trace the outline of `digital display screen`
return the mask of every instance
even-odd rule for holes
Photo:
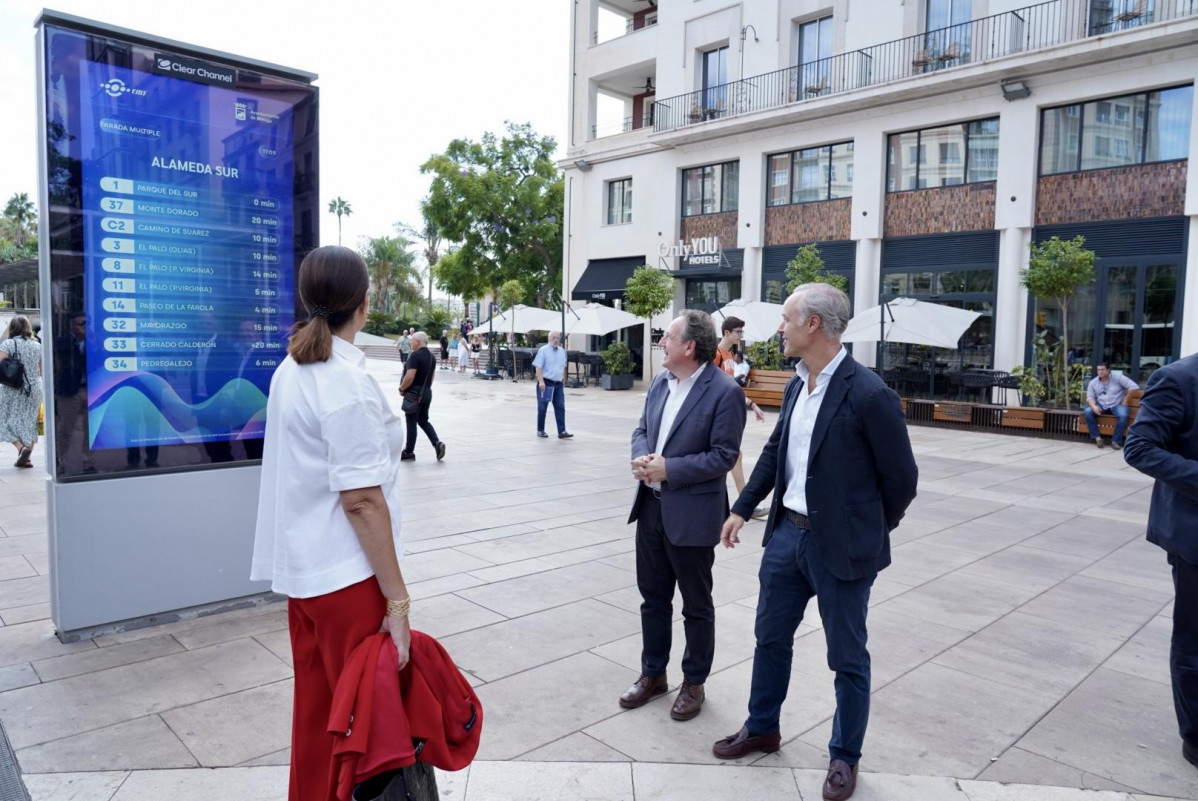
[[[295,278],[298,262],[316,243],[316,89],[309,84],[90,33],[46,25],[47,172],[51,213],[51,271],[57,473],[66,476],[134,469],[178,468],[259,458],[271,376],[286,354],[287,337],[296,315]]]

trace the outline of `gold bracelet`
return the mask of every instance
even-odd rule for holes
[[[410,597],[399,601],[387,599],[387,617],[405,618],[409,616],[410,608]]]

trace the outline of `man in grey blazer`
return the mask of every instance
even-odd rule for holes
[[[672,601],[677,586],[682,596],[686,648],[682,660],[683,682],[670,714],[676,720],[690,720],[699,714],[704,700],[704,686],[714,655],[715,610],[712,596],[714,549],[720,540],[720,526],[729,509],[725,477],[736,462],[746,418],[744,393],[732,378],[711,364],[718,344],[713,322],[706,312],[690,310],[673,321],[660,341],[665,369],[651,385],[638,427],[632,435],[631,468],[638,485],[629,521],[636,522],[637,583],[642,595],[642,675],[618,700],[623,708],[638,708],[669,689],[666,674],[671,645]]]

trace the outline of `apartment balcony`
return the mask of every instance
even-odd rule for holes
[[[622,121],[599,125],[592,125],[590,135],[590,140],[619,135],[637,130],[654,127],[652,121],[648,116],[640,118],[631,116],[625,117]]]
[[[653,16],[644,19],[636,18],[630,18],[625,21],[624,29],[622,34],[617,32],[613,35],[609,30],[601,40],[599,30],[592,32],[592,45],[596,45],[649,28],[657,24],[657,17]]]
[[[1042,3],[768,73],[656,101],[653,116],[654,132],[668,132],[713,121],[789,106],[845,92],[879,86],[923,75],[939,74],[969,65],[1032,52],[1097,36],[1104,36],[1198,15],[1198,0],[1052,0]]]

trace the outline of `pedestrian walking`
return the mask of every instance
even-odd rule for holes
[[[14,466],[21,468],[33,468],[31,456],[38,437],[38,418],[43,399],[41,344],[34,337],[29,319],[21,314],[11,320],[0,346],[0,365],[11,359],[12,384],[0,383],[0,440],[11,442],[19,453]],[[0,373],[6,372],[0,367]]]
[[[846,294],[826,284],[812,283],[799,286],[783,305],[784,354],[800,358],[796,376],[786,385],[780,418],[748,482],[723,527],[721,538],[726,547],[735,547],[743,524],[772,489],[774,495],[764,534],[755,632],[756,640],[747,720],[738,732],[714,743],[712,751],[718,758],[735,759],[757,751],[774,752],[780,747],[779,715],[789,687],[795,634],[810,598],[816,596],[823,625],[829,668],[835,672],[836,707],[829,746],[830,762],[822,790],[826,801],[843,801],[853,795],[869,713],[871,672],[866,623],[870,589],[878,572],[890,564],[890,536],[915,496],[918,476],[899,399],[874,373],[856,363],[839,342],[852,311]]]
[[[295,675],[289,801],[327,801],[339,777],[330,774],[338,739],[328,732],[333,693],[350,653],[367,637],[385,631],[396,649],[400,670],[409,662],[411,636],[408,619],[410,599],[401,569],[402,549],[398,452],[403,433],[382,389],[365,368],[365,355],[351,343],[367,320],[369,277],[360,255],[347,248],[332,246],[315,249],[301,262],[298,293],[310,317],[294,327],[286,357],[275,372],[270,386],[251,579],[271,581],[273,591],[288,596],[288,619]]]
[[[1147,524],[1147,539],[1167,552],[1175,589],[1170,662],[1173,696],[1184,758],[1198,768],[1198,355],[1192,355],[1154,371],[1148,381],[1126,443],[1124,458],[1129,465],[1155,479]]]
[[[443,331],[440,338],[441,369],[445,370],[449,369],[448,365],[449,355],[449,344],[448,331]]]
[[[715,608],[712,595],[714,550],[719,541],[719,525],[728,508],[726,474],[736,460],[746,419],[742,389],[712,364],[717,340],[709,314],[694,309],[673,320],[660,341],[664,371],[656,377],[647,395],[640,421],[632,436],[631,469],[638,483],[629,522],[636,522],[636,581],[642,597],[641,614],[642,642],[641,675],[618,700],[623,708],[638,708],[669,689],[666,667],[669,661],[673,615],[672,602],[676,589],[681,593],[686,647],[682,659],[683,682],[669,714],[682,722],[700,714],[715,649]]]
[[[404,329],[397,342],[397,346],[400,356],[401,364],[406,364],[411,351],[411,337],[412,329]]]
[[[573,434],[567,432],[565,420],[564,376],[567,365],[567,352],[560,344],[561,332],[551,330],[548,343],[539,349],[532,363],[535,369],[537,385],[537,436],[543,438],[549,437],[545,430],[545,420],[548,406],[552,401],[559,440],[572,438]]]
[[[473,335],[470,347],[471,351],[471,360],[474,374],[479,373],[479,365],[482,349],[482,342],[480,336]]]
[[[462,338],[459,333],[455,331],[451,336],[450,341],[449,366],[450,371],[452,372],[457,370],[459,355],[459,346]]]
[[[744,346],[744,321],[734,316],[724,318],[721,328],[721,337],[713,363],[719,369],[731,376],[743,387],[743,382],[736,378],[737,358]],[[743,452],[738,454],[737,460],[731,471],[738,495],[743,491],[746,484],[743,465]],[[747,409],[753,413],[757,422],[764,422],[764,412],[756,403],[746,397],[745,402]],[[753,517],[763,517],[767,511],[764,506],[758,506],[753,513]]]
[[[429,420],[429,410],[432,398],[431,386],[436,370],[435,358],[428,346],[427,334],[419,331],[411,336],[412,351],[399,387],[403,399],[402,410],[405,415],[407,428],[405,445],[400,461],[411,461],[415,459],[414,449],[417,438],[417,427],[424,432],[433,446],[438,460],[442,460],[446,452],[446,444],[440,440]]]

